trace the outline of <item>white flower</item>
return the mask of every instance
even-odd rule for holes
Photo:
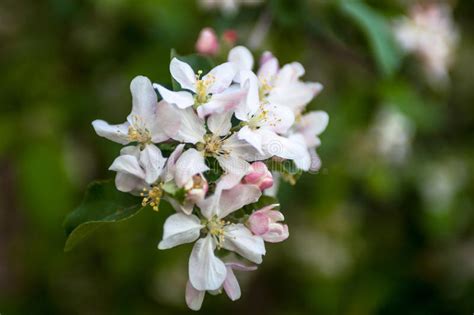
[[[238,87],[229,88],[236,73],[235,64],[228,62],[220,65],[214,68],[207,74],[201,78],[202,70],[195,74],[192,68],[187,64],[174,57],[170,64],[170,71],[174,79],[180,84],[182,89],[189,90],[176,92],[167,89],[159,84],[154,84],[165,101],[175,105],[179,108],[184,109],[193,106],[197,109],[199,116],[202,118],[209,114],[209,108],[218,108],[221,113],[234,107],[239,103],[242,93]]]
[[[448,75],[448,69],[453,61],[454,51],[459,39],[459,34],[453,22],[450,9],[447,4],[437,4],[433,3],[428,5],[415,5],[411,9],[408,17],[399,18],[394,24],[394,32],[397,40],[405,51],[416,53],[421,59],[424,64],[425,70],[430,77],[438,82],[442,82],[446,80]]]
[[[258,79],[260,98],[264,95],[270,104],[274,105],[288,107],[296,114],[299,114],[310,101],[321,91],[323,87],[320,83],[306,82],[301,81],[300,78],[304,75],[305,71],[302,65],[297,62],[284,65],[280,70],[278,60],[269,52],[265,52],[260,61],[260,67],[257,73]],[[254,62],[252,55],[248,49],[242,46],[237,46],[229,52],[228,60],[236,64],[240,72],[252,69]],[[241,74],[237,74],[237,80],[239,82]]]
[[[235,301],[239,299],[241,295],[241,291],[240,286],[236,277],[233,270],[244,271],[253,271],[258,268],[255,266],[248,266],[241,263],[237,261],[226,261],[225,264],[227,272],[224,282],[221,287],[216,291],[211,291],[210,294],[219,293],[223,288],[230,300]],[[202,291],[195,289],[189,280],[186,285],[186,302],[189,308],[196,311],[200,310],[205,296],[206,291]]]
[[[159,244],[159,249],[168,249],[179,245],[196,241],[189,259],[189,280],[192,286],[199,291],[216,290],[222,286],[227,276],[227,270],[223,261],[214,255],[215,248],[222,248],[232,251],[257,264],[261,263],[265,250],[263,239],[252,234],[249,229],[240,223],[231,223],[223,218],[246,205],[257,201],[261,195],[259,188],[253,185],[238,184],[229,189],[229,185],[235,185],[235,179],[231,176],[224,176],[219,182],[213,195],[198,204],[204,219],[200,220],[196,215],[187,215],[179,213],[170,216],[166,221],[164,226],[163,239]],[[204,236],[198,240],[202,231]]]
[[[203,173],[209,170],[209,167],[203,162],[205,161],[195,157],[201,153],[192,148],[187,150],[183,153],[185,145],[183,144],[179,144],[168,159],[164,172],[163,179],[163,183],[174,183],[177,187],[185,190],[185,199],[182,204],[174,198],[168,197],[165,199],[177,210],[189,214],[192,212],[195,203],[203,199],[207,193],[208,185]]]
[[[169,139],[169,134],[172,134],[173,126],[177,124],[178,117],[169,116],[170,105],[165,102],[157,103],[157,96],[149,79],[143,76],[137,76],[132,81],[130,85],[133,100],[131,113],[129,114],[125,123],[116,125],[111,125],[102,120],[94,120],[92,124],[97,134],[110,140],[124,145],[135,142],[145,146],[151,143],[157,143],[165,141]]]
[[[221,114],[216,114],[212,115],[207,118],[207,127],[211,133],[206,133],[206,121],[198,117],[192,108],[188,108],[183,110],[174,109],[174,115],[178,116],[181,120],[175,134],[172,138],[178,141],[188,143],[195,144],[200,153],[192,155],[188,165],[204,163],[205,157],[213,157],[218,161],[220,166],[227,172],[244,176],[247,172],[250,166],[248,162],[264,158],[253,148],[245,142],[238,139],[236,135],[231,133],[232,124],[231,123],[232,112],[228,112]]]
[[[115,159],[109,169],[117,173],[115,180],[116,187],[119,191],[130,192],[136,194],[141,193],[145,198],[143,201],[143,206],[150,204],[156,210],[158,210],[158,206],[162,193],[160,187],[155,185],[163,170],[166,160],[162,155],[160,150],[153,144],[149,144],[142,150],[137,146],[128,146],[123,148],[120,153],[120,156]],[[144,192],[147,192],[146,197]]]

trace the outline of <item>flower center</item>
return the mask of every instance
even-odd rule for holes
[[[139,194],[142,198],[143,197],[142,203],[142,207],[149,205],[153,208],[154,212],[159,210],[159,206],[163,193],[162,186],[161,184],[153,186],[150,190],[143,188],[143,192]]]
[[[197,81],[196,84],[196,93],[194,97],[195,103],[195,108],[208,102],[210,98],[210,96],[208,92],[208,88],[213,84],[214,84],[216,79],[213,75],[209,74],[203,79],[200,78],[202,74],[203,70],[199,70],[197,75],[196,76]]]
[[[213,216],[212,218],[207,221],[206,226],[208,233],[212,236],[213,236],[216,241],[218,249],[222,248],[225,238],[224,231],[224,227],[230,223],[225,221],[221,219],[220,220],[217,216]]]
[[[260,83],[259,86],[259,98],[262,100],[266,98],[268,96],[272,89],[272,86],[268,83],[267,79],[263,78],[259,78]]]
[[[151,134],[149,130],[145,127],[143,122],[141,118],[138,116],[133,115],[132,120],[132,124],[129,126],[128,131],[128,137],[131,142],[138,142],[142,144],[146,144],[151,143]]]
[[[208,156],[225,155],[230,153],[228,152],[222,148],[223,142],[226,139],[221,137],[210,134],[206,134],[204,137],[204,143],[198,143],[197,148],[199,150],[205,153],[204,154],[204,155]]]

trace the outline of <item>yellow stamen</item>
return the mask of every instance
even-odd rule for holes
[[[142,207],[144,207],[148,205],[150,205],[154,211],[158,211],[159,210],[159,206],[163,192],[162,187],[161,185],[151,186],[153,187],[149,190],[143,187],[143,192],[139,195],[143,198],[142,203]]]

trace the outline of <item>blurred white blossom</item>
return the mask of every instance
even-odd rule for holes
[[[452,19],[451,8],[446,4],[437,4],[433,3],[426,5],[415,5],[411,8],[408,16],[397,19],[394,24],[394,29],[395,37],[406,52],[415,53],[421,60],[428,76],[434,82],[445,82],[448,78],[448,70],[453,61],[454,55],[454,51],[458,43],[459,35]]]

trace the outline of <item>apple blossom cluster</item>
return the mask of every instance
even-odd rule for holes
[[[158,246],[162,251],[187,243],[194,243],[188,266],[189,280],[186,287],[186,302],[192,310],[200,309],[206,292],[215,294],[225,291],[231,300],[240,298],[240,288],[234,271],[253,271],[266,253],[265,242],[274,243],[288,239],[289,231],[277,202],[266,202],[262,195],[275,185],[276,171],[286,172],[274,166],[289,162],[299,171],[318,170],[320,162],[315,150],[321,143],[318,137],[328,125],[328,115],[322,111],[305,112],[305,107],[322,89],[321,84],[301,81],[305,71],[301,63],[293,62],[280,67],[277,59],[268,51],[262,55],[257,73],[253,72],[254,60],[250,51],[241,45],[230,50],[228,61],[215,67],[206,74],[177,58],[171,60],[170,73],[179,86],[173,90],[142,76],[135,77],[130,86],[133,102],[132,110],[124,124],[112,125],[102,120],[96,120],[92,123],[98,135],[124,145],[109,169],[116,172],[115,183],[118,190],[142,197],[142,206],[150,206],[157,211],[162,200],[169,202],[176,211],[165,220],[163,237]]]
[[[448,4],[436,3],[430,3],[425,5],[417,4],[410,9],[409,16],[397,19],[394,24],[394,33],[397,40],[405,51],[416,54],[422,62],[426,72],[434,82],[442,82],[447,80],[449,67],[453,61],[454,51],[457,45],[459,38],[458,32],[452,18],[451,9]]]

